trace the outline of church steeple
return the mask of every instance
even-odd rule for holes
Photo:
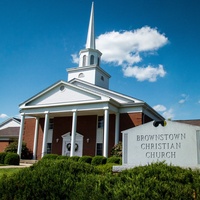
[[[68,73],[68,81],[73,80],[71,79],[77,78],[101,87],[108,88],[109,86],[109,81],[110,75],[106,72],[100,67],[100,62],[102,53],[100,51],[96,49],[95,44],[94,23],[94,3],[92,3],[92,4],[89,23],[88,30],[87,38],[86,42],[85,49],[81,50],[79,54],[79,66],[76,68],[67,69]]]
[[[95,48],[95,41],[94,26],[94,2],[92,2],[92,6],[91,11],[89,24],[87,38],[86,44],[86,48],[96,49]]]
[[[98,50],[95,47],[95,42],[94,25],[94,1],[92,4],[91,10],[89,23],[87,37],[86,43],[86,47],[85,49],[80,51],[79,55],[80,55],[79,63],[79,67],[89,66],[93,65],[94,66],[100,66],[100,60],[102,53]]]

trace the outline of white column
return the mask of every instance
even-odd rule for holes
[[[106,108],[104,112],[104,138],[103,151],[103,155],[104,157],[108,157],[108,146],[109,142],[108,144],[109,138],[109,110]]]
[[[33,150],[33,160],[35,160],[36,159],[37,145],[38,134],[39,122],[39,118],[36,118],[35,125],[34,141]]]
[[[20,158],[21,156],[22,143],[23,139],[24,125],[25,119],[25,114],[23,113],[21,113],[21,122],[19,134],[18,144],[18,148],[17,153],[19,156]]]
[[[76,133],[77,118],[77,110],[74,110],[73,113],[72,125],[71,138],[71,144],[70,157],[73,156],[74,156],[75,151],[75,147]]]
[[[41,157],[42,157],[46,154],[47,148],[46,149],[47,143],[46,145],[47,141],[47,136],[49,125],[49,113],[47,110],[45,113],[45,119],[44,130],[43,139],[42,152]]]
[[[119,113],[116,113],[115,116],[115,145],[119,143],[119,115],[120,117]]]

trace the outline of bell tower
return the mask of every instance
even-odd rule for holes
[[[109,79],[111,76],[100,67],[101,57],[102,53],[98,50],[97,51],[95,43],[94,22],[94,1],[92,4],[90,18],[89,22],[88,31],[85,49],[81,50],[79,54],[79,65],[77,68],[73,68],[67,69],[68,75],[68,81],[72,80],[73,78],[77,78],[82,80],[93,84],[107,89],[109,88]]]

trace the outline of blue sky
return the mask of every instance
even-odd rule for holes
[[[95,0],[94,4],[95,12],[95,31],[97,47],[103,54],[101,67],[111,75],[110,84],[110,89],[143,100],[165,117],[175,119],[200,119],[200,93],[199,89],[200,83],[200,0],[142,0],[138,1],[130,0]],[[77,67],[74,59],[85,46],[91,6],[92,1],[88,0],[0,0],[0,123],[10,117],[17,117],[19,113],[19,104],[51,85],[60,80],[67,80],[66,68]]]

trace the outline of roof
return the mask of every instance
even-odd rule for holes
[[[11,118],[10,118],[6,120],[0,124],[0,129],[3,129],[7,127],[11,126],[11,124],[13,121],[15,125],[12,125],[12,128],[13,126],[16,127],[20,126],[21,120],[18,118],[13,117]]]
[[[10,127],[0,130],[0,137],[9,138],[11,138],[16,137],[16,139],[19,135],[19,131],[20,127]]]
[[[178,122],[192,125],[200,126],[200,119],[192,119],[190,120],[173,120],[174,122]]]
[[[145,111],[147,115],[151,115],[153,118],[155,117],[161,120],[165,119],[145,102],[127,95],[122,94],[108,89],[103,88],[79,79],[74,78],[68,82],[64,81],[59,81],[27,100],[20,105],[21,113],[22,111],[26,112],[33,113],[33,109],[46,109],[47,107],[51,109],[55,108],[61,111],[63,106],[65,111],[73,107],[71,106],[76,106],[83,110],[87,107],[94,104],[99,106],[100,104],[107,103],[112,104],[112,109],[123,109],[128,110],[138,109],[143,112]],[[63,91],[62,89],[63,86]]]

